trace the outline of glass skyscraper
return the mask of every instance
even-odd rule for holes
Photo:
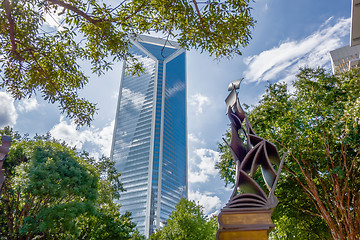
[[[144,64],[145,72],[139,76],[130,76],[123,72],[118,101],[112,146],[111,155],[117,169],[122,174],[120,179],[126,191],[120,194],[121,213],[128,211],[132,213],[132,217],[140,232],[147,237],[166,222],[169,215],[174,209],[181,197],[187,197],[187,148],[186,125],[186,88],[185,51],[179,47],[176,42],[164,40],[146,36],[141,36],[133,42],[132,54]]]

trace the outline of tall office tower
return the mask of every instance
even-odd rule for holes
[[[123,72],[119,95],[112,145],[111,156],[118,171],[122,174],[120,178],[126,191],[121,194],[120,202],[122,206],[119,212],[129,211],[140,232],[147,237],[166,222],[168,216],[174,209],[181,197],[187,197],[187,148],[186,125],[186,87],[185,52],[176,42],[164,40],[146,36],[141,36],[133,42],[132,53],[144,64],[145,72],[139,76],[130,76]]]
[[[333,73],[340,72],[348,71],[350,69],[354,67],[360,67],[360,56],[359,58],[360,50],[360,0],[352,0],[351,25],[350,45],[334,50],[330,52],[332,64]]]

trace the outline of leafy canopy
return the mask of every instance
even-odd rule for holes
[[[109,4],[105,1],[95,0],[86,1],[82,0],[4,0],[0,6],[0,49],[2,54],[0,58],[1,65],[0,72],[1,79],[0,86],[5,89],[16,99],[21,99],[40,93],[44,99],[52,103],[58,103],[61,111],[79,125],[90,124],[96,109],[96,105],[79,96],[77,91],[85,86],[89,79],[81,69],[79,61],[90,61],[93,73],[100,75],[110,69],[113,61],[124,60],[128,63],[130,73],[139,74],[143,69],[142,65],[128,52],[131,46],[130,39],[141,34],[147,34],[151,32],[160,32],[168,39],[176,38],[181,46],[187,50],[193,48],[208,52],[217,58],[234,56],[241,53],[240,49],[248,44],[251,29],[254,25],[254,21],[250,14],[249,0],[215,0],[198,2],[194,0],[190,1],[178,0],[127,0]],[[45,16],[49,16],[57,21],[58,28],[54,29],[45,24]],[[107,60],[112,57],[111,61]]]

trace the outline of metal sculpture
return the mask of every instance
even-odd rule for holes
[[[236,180],[233,192],[228,203],[221,211],[218,217],[220,228],[217,234],[217,239],[267,239],[268,232],[275,226],[271,220],[271,214],[278,202],[274,192],[285,157],[285,154],[281,161],[276,146],[272,143],[256,135],[250,124],[245,112],[240,104],[237,91],[240,87],[241,79],[230,84],[228,90],[231,91],[225,101],[227,106],[227,114],[230,121],[231,129],[231,139],[229,144],[224,139],[230,150],[233,158],[236,164]],[[264,190],[254,178],[256,173],[260,167],[266,187]]]
[[[2,139],[2,144],[0,147],[0,194],[1,192],[2,186],[5,180],[5,169],[2,169],[2,166],[6,157],[6,156],[9,151],[10,146],[11,142],[11,138],[7,136],[2,136],[1,141]]]

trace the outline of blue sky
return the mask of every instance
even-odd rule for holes
[[[219,159],[217,151],[217,145],[228,127],[224,100],[228,93],[227,86],[231,81],[244,77],[239,96],[241,103],[256,104],[264,92],[268,82],[272,83],[282,81],[291,84],[300,66],[307,66],[311,67],[322,66],[330,69],[330,51],[349,44],[351,0],[258,0],[251,4],[253,8],[252,14],[257,22],[253,31],[249,46],[243,49],[243,55],[229,60],[214,61],[208,54],[193,50],[187,53],[188,137],[189,185],[189,198],[194,199],[204,206],[206,214],[210,214],[218,211],[224,206],[231,194],[231,190],[224,187],[224,182],[219,178],[218,173],[214,166]],[[79,94],[95,103],[99,109],[91,127],[84,127],[78,130],[68,119],[61,115],[56,105],[52,105],[44,101],[39,97],[15,102],[10,96],[0,89],[0,127],[9,125],[22,134],[27,133],[31,135],[50,132],[54,137],[62,139],[72,145],[96,155],[109,155],[111,143],[115,111],[122,67],[122,63],[115,63],[113,69],[100,77],[91,75],[88,63],[82,63],[83,67],[90,78],[89,84]]]

